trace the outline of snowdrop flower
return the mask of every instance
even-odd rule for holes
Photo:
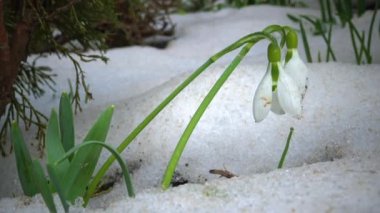
[[[267,70],[256,91],[253,102],[253,112],[255,121],[258,122],[262,121],[268,115],[269,111],[271,111],[277,114],[281,114],[288,113],[292,115],[301,115],[301,94],[298,89],[296,82],[285,72],[281,64],[281,51],[279,47],[275,43],[271,43],[268,47],[268,58],[269,62]]]
[[[308,69],[304,62],[301,59],[298,52],[297,48],[298,44],[298,40],[296,32],[292,31],[289,31],[286,36],[286,40],[287,50],[284,69],[287,74],[294,80],[297,85],[299,91],[302,95],[302,97],[304,96],[307,88],[307,81]]]

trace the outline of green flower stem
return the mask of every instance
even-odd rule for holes
[[[286,156],[289,148],[290,142],[294,129],[295,128],[291,127],[290,130],[287,140],[286,145],[284,149],[280,160],[278,165],[278,169],[281,169],[282,168],[285,161]]]
[[[66,153],[63,157],[54,164],[55,166],[64,160],[68,158],[78,150],[83,147],[85,146],[92,145],[98,145],[102,146],[111,152],[113,157],[117,160],[120,165],[121,168],[123,173],[125,182],[127,187],[128,194],[130,197],[134,197],[135,195],[130,175],[129,176],[129,171],[126,165],[123,160],[120,156],[118,152],[109,145],[104,143],[105,142],[97,141],[86,141],[74,147],[67,152]]]
[[[261,39],[265,37],[273,41],[277,41],[269,33],[277,32],[281,33],[283,38],[285,33],[284,28],[278,25],[271,25],[264,29],[263,32],[253,33],[246,36],[242,38],[237,41],[211,57],[192,74],[183,82],[170,94],[132,131],[117,148],[117,151],[120,153],[128,146],[147,125],[169,104],[175,97],[195,79],[212,64],[219,59],[219,58],[249,42],[251,42],[258,39],[259,36]],[[97,186],[101,179],[105,174],[114,161],[116,159],[111,155],[102,166],[94,177],[88,188],[86,194],[83,199],[84,201],[84,206],[86,206],[91,196],[95,191]],[[281,42],[282,46],[285,42],[284,38]]]
[[[205,98],[193,116],[180,139],[173,153],[163,178],[162,186],[163,190],[168,188],[170,184],[176,167],[187,142],[206,109],[225,82],[251,48],[256,42],[251,42],[246,45],[235,58],[227,68],[220,78],[219,78]]]

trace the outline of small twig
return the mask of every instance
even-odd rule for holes
[[[238,176],[229,171],[225,169],[224,170],[218,169],[213,169],[209,170],[210,175],[211,174],[215,174],[220,175],[220,177],[230,178],[235,177],[236,177]]]

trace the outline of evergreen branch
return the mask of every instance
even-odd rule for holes
[[[55,11],[49,14],[45,19],[47,21],[51,21],[56,18],[59,14],[64,12],[70,9],[71,9],[71,7],[78,3],[82,1],[83,0],[72,0],[65,5],[59,8],[55,9]]]

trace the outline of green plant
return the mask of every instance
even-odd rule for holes
[[[295,128],[291,127],[287,138],[286,144],[284,149],[280,160],[277,168],[280,169],[282,168],[285,161],[286,156],[288,152],[289,147],[291,138],[294,131],[294,129]]]
[[[352,21],[354,16],[352,0],[341,0],[335,1],[335,5],[332,1],[324,0],[320,0],[321,14],[321,18],[305,15],[296,16],[288,14],[288,17],[292,20],[299,23],[308,62],[312,62],[312,60],[306,34],[304,27],[303,20],[309,23],[313,26],[314,34],[317,35],[321,35],[326,44],[327,48],[326,56],[325,60],[326,62],[330,61],[330,57],[333,61],[337,60],[331,44],[332,32],[333,27],[336,23],[332,8],[335,7],[336,13],[339,17],[342,27],[344,27],[348,25],[349,29],[352,46],[355,54],[355,60],[358,65],[367,63],[368,64],[372,63],[371,45],[373,28],[375,20],[377,14],[378,2],[376,2],[375,8],[370,22],[367,37],[365,31],[360,32]],[[359,17],[365,12],[365,0],[359,0],[357,3],[357,14]],[[322,61],[320,55],[318,55],[318,61]]]
[[[181,137],[169,163],[162,182],[162,188],[166,189],[169,185],[177,164],[186,144],[201,117],[221,87],[252,47],[258,42],[265,39],[271,42],[268,58],[276,58],[270,64],[273,68],[268,68],[271,77],[269,83],[269,89],[270,97],[263,97],[254,103],[254,108],[260,108],[256,115],[260,117],[265,117],[272,105],[278,110],[273,109],[274,113],[283,114],[288,111],[290,114],[299,113],[301,97],[304,93],[306,77],[304,74],[298,74],[298,70],[294,70],[299,64],[300,59],[296,50],[298,45],[297,36],[291,28],[274,25],[270,25],[262,31],[250,34],[242,38],[211,57],[193,73],[172,92],[125,138],[117,148],[117,152],[121,153],[141,132],[176,96],[211,65],[224,55],[243,46],[240,52],[227,68],[220,78],[219,78],[196,111]],[[89,186],[84,199],[84,205],[87,205],[88,201],[95,191],[97,186],[115,159],[115,157],[110,156],[98,171]],[[280,50],[285,44],[286,41],[288,48],[286,64],[290,67],[284,71],[280,62],[281,57]],[[279,90],[278,95],[282,101],[281,105],[268,103],[261,101],[264,99],[272,99],[272,92],[277,94]],[[279,33],[282,37],[279,44],[272,33]],[[285,90],[280,92],[280,88],[292,88],[291,92]],[[258,93],[258,97],[265,95],[269,92],[264,89],[265,93]],[[275,57],[270,55],[273,49]],[[296,72],[287,74],[284,72]],[[293,64],[291,69],[290,64]]]
[[[11,132],[11,139],[15,150],[15,154],[19,178],[25,195],[30,196],[40,193],[51,212],[56,212],[56,208],[54,202],[52,194],[57,191],[65,211],[68,211],[69,203],[73,203],[78,197],[83,197],[100,156],[101,149],[106,148],[118,161],[122,169],[129,196],[134,196],[134,191],[127,167],[122,159],[114,149],[105,143],[113,112],[114,106],[108,108],[102,113],[94,124],[81,144],[75,146],[75,137],[73,117],[73,113],[71,107],[71,102],[67,94],[63,94],[60,101],[59,114],[52,110],[47,129],[46,140],[46,147],[47,159],[46,166],[50,180],[46,178],[41,165],[39,161],[32,159],[27,148],[20,129],[15,121],[12,125]]]

